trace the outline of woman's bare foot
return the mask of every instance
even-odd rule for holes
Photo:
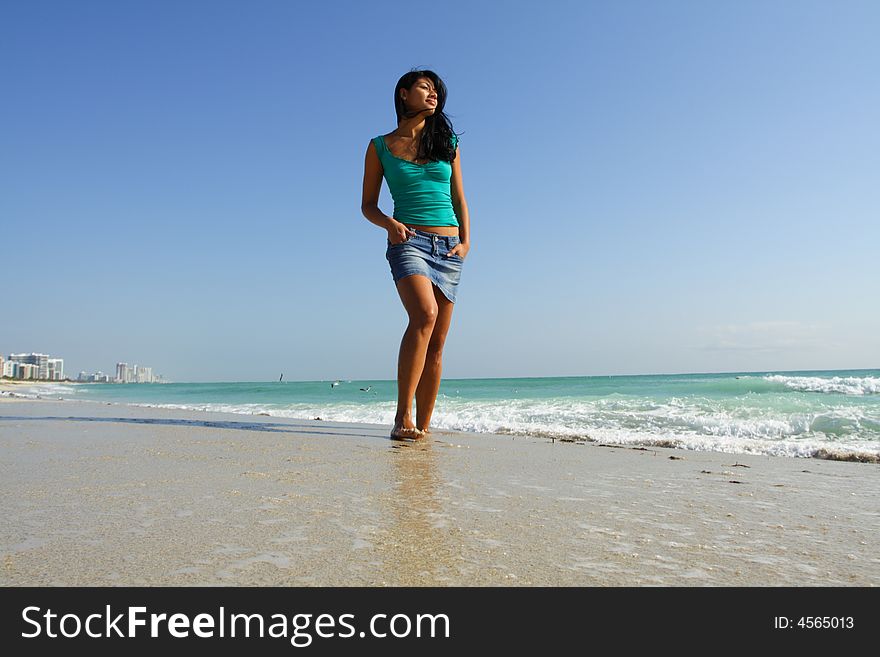
[[[390,433],[390,438],[395,440],[418,439],[423,437],[424,433],[415,427],[411,426],[407,427],[403,421],[397,421]]]

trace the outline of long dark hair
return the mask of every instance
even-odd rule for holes
[[[402,88],[409,91],[414,83],[420,78],[424,77],[431,80],[437,95],[437,103],[433,115],[425,117],[425,127],[421,133],[419,147],[416,159],[427,159],[431,161],[442,160],[452,162],[455,157],[455,152],[452,146],[451,139],[454,133],[451,122],[443,110],[447,96],[447,89],[441,78],[434,71],[412,69],[398,80],[394,90],[394,105],[398,124],[404,119],[413,117],[414,113],[407,111],[399,92]]]

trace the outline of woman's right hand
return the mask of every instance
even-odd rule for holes
[[[388,229],[388,240],[393,244],[399,244],[404,242],[416,235],[415,231],[404,224],[392,218],[392,224]]]

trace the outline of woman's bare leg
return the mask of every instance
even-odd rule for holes
[[[437,316],[427,348],[424,366],[416,391],[416,427],[423,431],[428,432],[430,423],[441,381],[442,365],[442,352],[451,321],[454,303],[448,300],[438,288],[432,285],[433,290],[438,309]]]
[[[394,430],[416,429],[412,419],[412,401],[425,365],[426,354],[438,315],[438,305],[432,290],[433,285],[427,277],[419,275],[411,275],[398,280],[397,287],[400,296],[409,318],[409,323],[401,341],[398,363],[398,403]]]

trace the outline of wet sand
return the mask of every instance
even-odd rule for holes
[[[612,586],[627,585],[872,586],[880,584],[880,471],[877,464],[688,451],[662,448],[635,449],[507,436],[443,432],[417,444],[390,441],[387,426],[285,419],[80,402],[0,399],[0,585],[256,585],[299,586],[512,585]]]

